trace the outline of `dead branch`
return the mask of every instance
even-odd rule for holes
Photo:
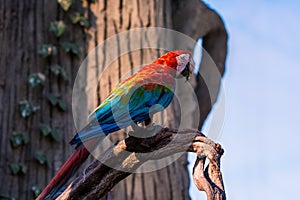
[[[81,199],[85,200],[94,199],[99,199],[109,192],[116,184],[128,176],[144,163],[149,160],[156,160],[181,152],[192,152],[197,153],[198,158],[195,164],[193,176],[195,183],[199,190],[205,191],[209,200],[223,200],[226,198],[220,168],[220,159],[223,153],[223,150],[220,145],[215,143],[207,138],[201,132],[194,130],[178,130],[167,128],[162,128],[155,136],[148,138],[138,138],[130,136],[124,140],[120,141],[114,146],[109,149],[102,154],[99,159],[94,161],[81,175],[70,184],[67,188],[56,200],[68,200]],[[205,157],[210,161],[205,171],[204,169]]]

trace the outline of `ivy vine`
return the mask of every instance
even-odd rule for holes
[[[25,164],[17,163],[10,163],[10,166],[9,164],[11,172],[13,175],[22,174],[26,174],[27,170],[27,166]]]
[[[80,57],[82,53],[79,45],[70,41],[62,41],[61,36],[65,35],[68,30],[68,24],[79,26],[83,28],[88,28],[92,25],[89,20],[83,13],[76,11],[69,12],[75,0],[57,0],[57,2],[63,11],[67,13],[65,16],[68,18],[50,22],[48,26],[48,31],[61,41],[56,45],[49,43],[44,44],[38,47],[37,54],[46,59],[50,63],[47,69],[53,75],[49,78],[58,78],[57,81],[69,81],[69,77],[65,69],[57,63],[53,63],[53,60],[57,60],[56,58],[59,49],[61,49],[70,55]],[[13,149],[20,148],[27,145],[30,141],[27,131],[14,131],[9,137],[10,144]],[[28,86],[31,90],[35,88],[43,88],[47,81],[46,77],[47,71],[41,71],[30,74],[27,79]],[[26,118],[30,117],[40,109],[40,106],[26,99],[19,101],[18,105],[21,117]],[[54,93],[48,93],[44,95],[50,104],[52,106],[64,112],[68,110],[67,102],[63,99],[62,95]],[[58,131],[55,127],[51,127],[48,123],[40,123],[37,128],[38,128],[43,137],[49,138],[54,141],[59,141],[60,137]],[[12,175],[25,175],[28,167],[23,163],[13,162],[9,164],[9,168]],[[46,166],[49,162],[47,156],[41,152],[37,152],[32,157],[42,166]],[[35,185],[30,187],[34,197],[36,197],[41,193],[42,189],[40,186]],[[0,194],[0,199],[15,199],[5,194],[4,194]],[[87,0],[89,4],[97,2],[95,0]],[[65,23],[67,19],[71,23]]]
[[[19,132],[13,132],[12,135],[11,134],[9,138],[11,143],[12,148],[16,148],[20,146],[25,145],[29,143],[30,139],[27,132],[23,132],[17,131]]]

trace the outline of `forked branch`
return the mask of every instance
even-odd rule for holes
[[[167,128],[162,128],[155,136],[148,138],[138,138],[130,136],[124,140],[120,141],[114,146],[110,148],[100,155],[98,160],[96,160],[76,179],[66,189],[57,199],[62,200],[69,199],[67,200],[80,199],[86,200],[93,199],[99,199],[109,192],[117,183],[128,176],[144,163],[149,160],[156,160],[181,152],[192,152],[197,153],[198,158],[195,164],[193,176],[197,188],[206,192],[208,200],[222,200],[226,199],[220,168],[220,159],[223,153],[223,150],[220,145],[215,143],[207,138],[201,132],[194,130],[178,130]],[[210,161],[205,171],[204,169],[205,157]]]

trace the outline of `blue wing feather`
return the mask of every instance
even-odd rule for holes
[[[99,109],[90,115],[90,121],[88,125],[84,128],[71,140],[70,145],[80,145],[81,143],[91,139],[94,139],[98,137],[102,138],[103,134],[108,135],[108,134],[130,126],[134,122],[142,122],[149,118],[150,109],[153,105],[158,104],[162,106],[156,108],[158,109],[151,110],[152,114],[156,113],[161,111],[169,105],[173,98],[173,93],[169,88],[158,86],[151,90],[147,90],[142,87],[134,88],[130,89],[125,95],[119,96],[114,96],[114,93],[105,100],[109,100],[109,102],[103,102],[104,106],[99,105]]]

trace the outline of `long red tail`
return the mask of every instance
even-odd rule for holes
[[[86,159],[87,159],[90,153],[89,152],[85,147],[84,145],[79,146],[76,150],[68,159],[59,170],[52,180],[49,183],[43,191],[37,198],[36,200],[48,200],[56,198],[63,190],[65,185],[75,173]]]

